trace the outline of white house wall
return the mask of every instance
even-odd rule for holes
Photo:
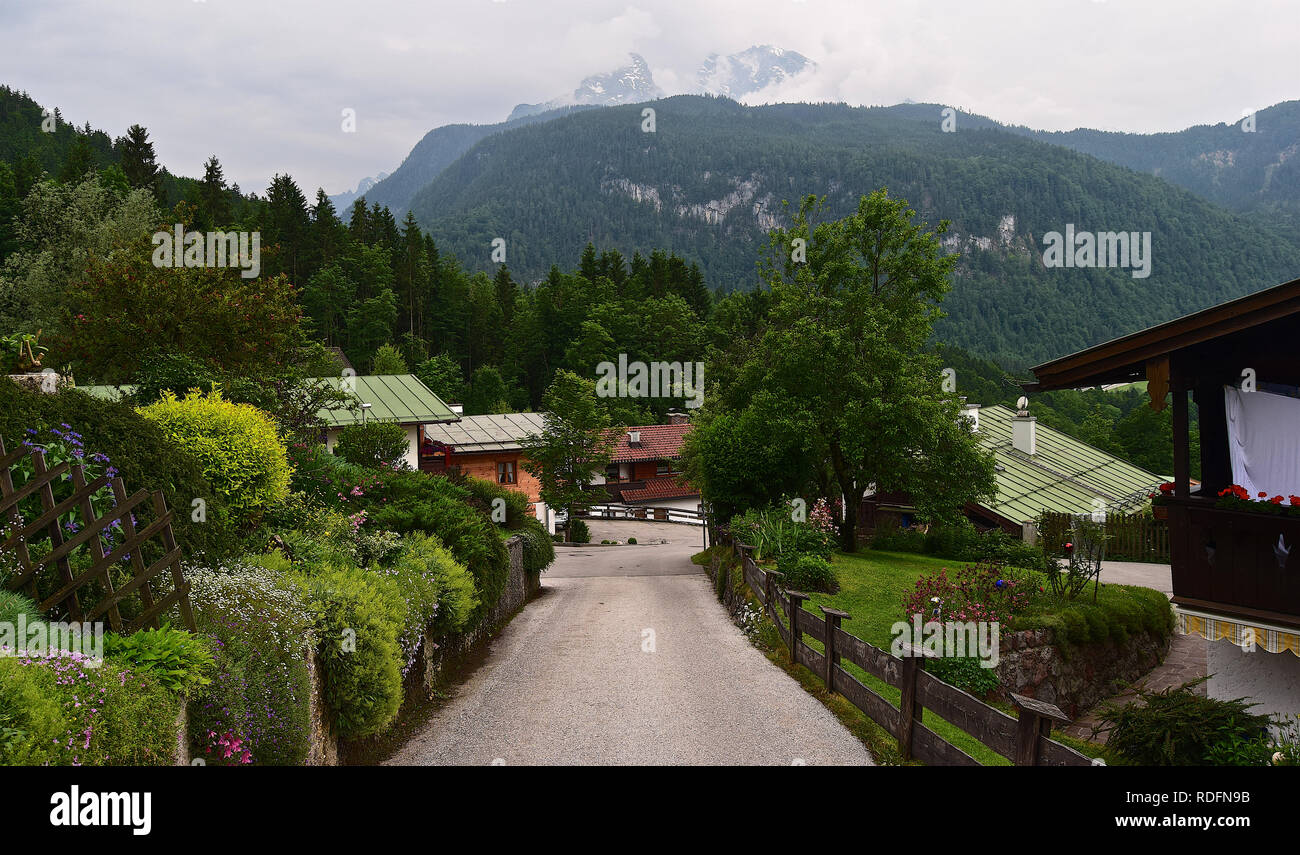
[[[1288,651],[1273,653],[1260,649],[1253,652],[1246,652],[1226,639],[1207,644],[1207,672],[1210,676],[1207,685],[1207,692],[1210,697],[1228,700],[1246,696],[1259,704],[1251,710],[1259,714],[1287,716],[1300,713],[1300,658]]]

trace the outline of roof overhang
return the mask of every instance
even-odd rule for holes
[[[1258,327],[1283,318],[1300,315],[1300,279],[1292,281],[1155,326],[1040,365],[1032,369],[1038,382],[1022,384],[1025,391],[1042,391],[1145,380],[1148,363],[1175,352]]]

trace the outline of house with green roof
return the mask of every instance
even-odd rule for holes
[[[345,427],[370,421],[392,422],[404,426],[407,434],[407,451],[403,459],[414,469],[419,469],[419,450],[424,439],[424,426],[458,421],[461,417],[413,374],[394,375],[350,375],[342,377],[315,379],[309,382],[321,382],[352,394],[358,401],[352,409],[326,409],[318,413],[326,425],[323,439],[332,453],[340,431]],[[134,386],[86,386],[77,388],[93,396],[115,401],[134,391]]]
[[[1044,511],[1078,514],[1137,512],[1149,505],[1149,497],[1168,477],[1141,469],[1113,455],[1082,442],[1058,430],[1042,425],[1024,407],[1018,411],[1001,405],[983,407],[967,403],[964,412],[981,444],[994,457],[996,494],[992,500],[967,506],[965,515],[982,529],[999,528],[1020,538],[1028,525]],[[894,493],[868,494],[859,513],[859,528],[867,534],[880,525],[909,524],[914,510],[906,495]]]
[[[460,416],[412,373],[389,375],[351,375],[335,378],[322,378],[318,381],[352,394],[359,402],[353,409],[322,410],[319,415],[326,424],[324,441],[332,453],[341,429],[348,426],[373,421],[390,422],[402,425],[407,432],[407,450],[403,460],[413,469],[420,469],[420,452],[425,436],[425,426],[459,421]]]

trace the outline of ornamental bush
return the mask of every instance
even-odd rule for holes
[[[210,682],[199,689],[190,704],[190,739],[194,754],[213,764],[238,758],[222,758],[219,741],[239,742],[251,762],[260,765],[302,765],[308,754],[310,734],[310,690],[306,659],[316,618],[294,578],[254,563],[233,562],[210,567],[186,567],[186,576],[191,585],[190,596],[198,631],[211,639],[216,658]]]
[[[406,599],[407,613],[401,640],[405,662],[403,673],[407,673],[414,662],[420,642],[426,630],[431,628],[435,636],[463,630],[468,624],[478,603],[473,578],[465,567],[457,562],[436,537],[419,532],[413,532],[402,539],[401,550],[390,565],[376,567],[374,571],[395,581]]]
[[[395,720],[403,699],[401,635],[406,621],[406,603],[394,580],[353,567],[325,567],[304,578],[309,601],[316,614],[316,633],[323,674],[323,696],[336,717],[339,736],[354,739],[379,733]]]
[[[87,456],[104,455],[130,490],[162,491],[169,507],[177,510],[172,526],[179,546],[190,556],[202,550],[215,560],[230,554],[237,546],[224,509],[224,501],[205,477],[202,464],[185,445],[175,442],[157,423],[143,417],[129,404],[95,398],[73,388],[49,395],[20,387],[6,378],[0,376],[0,436],[11,451],[30,436],[28,429],[43,433],[45,429],[69,425],[69,430],[77,433]],[[189,511],[194,498],[206,498],[207,522],[195,522]]]
[[[839,590],[839,585],[830,562],[819,555],[791,553],[782,556],[778,561],[777,570],[783,574],[786,587],[797,591],[835,593]]]
[[[777,505],[766,509],[752,509],[731,519],[730,526],[733,535],[742,542],[755,547],[755,559],[760,560],[807,554],[829,559],[835,544],[834,535],[821,526],[809,521],[795,521],[788,506]]]
[[[65,765],[171,765],[174,761],[176,735],[175,724],[181,706],[178,697],[147,675],[107,658],[94,668],[82,654],[66,653],[57,655],[33,657],[0,657],[0,755],[6,763]]]
[[[339,432],[334,453],[350,464],[373,469],[402,466],[408,449],[407,431],[402,425],[390,422],[370,421],[366,423],[346,426]]]
[[[553,562],[555,558],[554,542],[541,522],[535,519],[530,519],[513,534],[522,537],[523,557],[523,564],[525,571],[531,574],[538,574]],[[635,538],[629,538],[629,543],[635,543]]]
[[[1244,699],[1222,700],[1199,696],[1192,688],[1207,678],[1156,692],[1137,689],[1137,699],[1120,706],[1110,702],[1102,707],[1097,732],[1108,732],[1107,750],[1119,763],[1155,766],[1200,766],[1228,756],[1258,760],[1265,756],[1268,743],[1268,716],[1249,713],[1253,704]],[[1254,751],[1243,750],[1243,746],[1254,746]]]
[[[267,509],[284,500],[288,494],[291,472],[286,449],[270,416],[249,405],[226,402],[218,390],[209,394],[191,393],[182,399],[165,390],[161,400],[138,411],[159,426],[165,434],[196,457],[215,494],[230,512],[239,526],[254,524]]]
[[[165,626],[160,629],[147,628],[124,637],[111,633],[105,636],[105,655],[137,672],[146,673],[171,692],[187,697],[210,682],[209,675],[214,665],[212,646],[207,638]]]

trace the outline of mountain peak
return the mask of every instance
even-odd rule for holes
[[[743,51],[725,56],[710,54],[701,65],[696,76],[698,91],[737,99],[800,74],[815,70],[817,64],[801,54],[771,45],[755,45]]]
[[[663,93],[655,83],[648,63],[640,54],[630,53],[631,63],[608,72],[596,74],[586,77],[571,95],[563,96],[538,104],[520,104],[515,107],[507,121],[567,106],[584,105],[611,106],[653,100],[662,97]]]

